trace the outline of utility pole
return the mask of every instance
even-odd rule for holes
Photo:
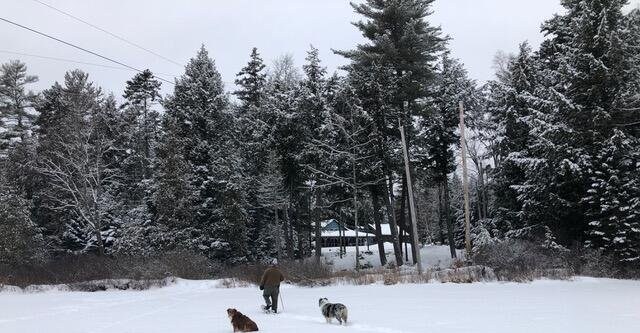
[[[402,143],[404,158],[405,169],[407,181],[407,185],[408,197],[410,208],[411,213],[412,231],[413,237],[412,242],[412,246],[414,250],[415,255],[414,260],[416,262],[419,274],[423,273],[420,251],[418,244],[417,222],[415,205],[413,193],[412,183],[409,160],[407,144],[406,140],[404,127],[401,120],[399,118],[399,127],[401,134]],[[406,108],[408,103],[406,101],[403,106]]]
[[[466,153],[465,127],[464,118],[464,105],[461,100],[459,103],[460,131],[461,145],[461,154],[463,177],[464,206],[465,214],[465,238],[466,252],[467,260],[470,260],[472,252],[470,234],[469,197],[468,178],[467,172]]]

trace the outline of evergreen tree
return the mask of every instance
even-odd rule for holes
[[[628,61],[625,55],[624,33],[627,18],[621,13],[626,0],[610,0],[588,1],[567,0],[562,2],[567,14],[557,16],[543,24],[543,31],[551,38],[543,43],[540,53],[545,65],[541,76],[547,89],[544,113],[553,127],[541,130],[538,144],[542,146],[538,155],[533,155],[529,165],[539,158],[548,164],[544,179],[539,174],[530,174],[538,181],[532,182],[521,192],[538,193],[539,198],[548,198],[541,201],[535,199],[523,204],[539,207],[529,219],[533,223],[543,222],[550,228],[562,244],[568,245],[573,241],[583,241],[588,224],[585,212],[598,209],[590,206],[586,199],[598,161],[598,154],[603,150],[603,144],[614,136],[614,130],[621,116],[629,113],[624,110],[624,96],[628,94],[626,76],[635,64]],[[600,201],[600,205],[616,205],[620,203]],[[542,208],[555,212],[553,214],[543,213]],[[550,192],[539,190],[546,187]]]
[[[283,212],[283,225],[285,236],[285,245],[287,257],[295,258],[295,247],[298,240],[298,236],[293,227],[298,225],[295,220],[300,197],[300,189],[304,184],[304,170],[300,158],[305,143],[304,132],[304,123],[299,106],[301,89],[300,88],[300,75],[290,56],[283,56],[276,60],[268,78],[267,91],[267,96],[264,107],[267,112],[264,117],[266,125],[270,128],[272,143],[271,149],[275,151],[280,164],[280,171],[283,178],[285,188],[289,196],[287,207]]]
[[[250,59],[246,66],[238,73],[235,82],[240,88],[235,93],[242,103],[243,108],[259,108],[261,104],[266,83],[266,74],[264,71],[266,66],[259,54],[257,48],[254,47],[250,55]]]
[[[188,205],[193,207],[193,221],[185,221],[191,229],[190,234],[185,240],[191,250],[199,251],[213,258],[231,263],[238,263],[248,260],[247,246],[245,198],[242,192],[242,178],[239,157],[237,153],[237,145],[234,139],[234,123],[228,108],[228,97],[225,92],[221,77],[203,46],[186,67],[185,72],[176,82],[174,94],[167,99],[165,106],[167,110],[165,123],[171,123],[173,128],[165,134],[176,137],[166,139],[165,143],[178,142],[178,147],[162,147],[167,150],[178,148],[188,169],[188,187],[195,192],[186,196],[194,200]],[[161,174],[169,170],[159,170]]]
[[[149,208],[151,201],[151,193],[153,166],[155,162],[155,149],[159,135],[160,119],[159,112],[152,106],[160,100],[159,90],[161,85],[149,70],[145,70],[127,81],[124,93],[125,103],[121,106],[122,110],[117,128],[119,139],[116,143],[119,151],[119,163],[123,174],[118,195],[125,208],[121,215],[122,220],[136,225],[144,224],[151,218]]]
[[[17,143],[31,136],[36,115],[33,111],[34,105],[37,101],[38,96],[32,92],[27,90],[27,86],[38,81],[38,76],[27,75],[27,68],[25,64],[17,60],[3,64],[0,68],[0,125],[3,130],[0,139],[0,158],[7,158],[8,150]]]
[[[242,159],[242,166],[245,179],[243,190],[248,201],[247,212],[248,216],[247,231],[250,239],[263,239],[265,228],[269,228],[270,214],[269,209],[255,203],[259,201],[259,189],[264,178],[269,176],[266,172],[266,162],[269,158],[269,153],[272,147],[272,128],[268,123],[268,111],[264,106],[266,90],[266,67],[256,48],[253,47],[248,64],[236,75],[236,83],[239,88],[235,93],[240,100],[236,117],[238,126],[239,148]],[[251,257],[258,259],[273,258],[273,253],[266,244],[250,249]]]
[[[585,199],[588,207],[594,207],[586,213],[589,220],[587,245],[613,255],[615,259],[625,265],[638,269],[640,264],[640,176],[637,171],[640,166],[640,139],[626,136],[622,131],[616,130],[611,138],[604,143],[602,151],[595,157],[597,162],[594,166],[594,171],[590,179],[591,186]]]
[[[384,175],[388,177],[386,192],[389,199],[385,203],[389,211],[393,213],[394,199],[394,174],[405,175],[394,162],[402,159],[392,157],[399,141],[398,124],[403,123],[407,133],[407,143],[410,151],[414,134],[413,121],[408,121],[415,116],[424,116],[425,109],[418,101],[429,96],[430,86],[436,77],[435,64],[439,55],[444,49],[446,39],[441,36],[440,28],[430,26],[426,19],[429,15],[433,0],[414,0],[384,1],[368,0],[361,4],[352,4],[355,11],[367,19],[354,23],[368,41],[358,46],[355,50],[337,52],[352,61],[346,68],[353,78],[371,75],[360,95],[361,100],[372,99],[372,102],[363,101],[364,107],[379,104],[371,110],[376,124],[376,131],[383,137],[379,139],[379,147],[386,150],[378,152],[384,167]],[[387,90],[385,99],[380,100],[370,88],[379,86]],[[394,250],[397,263],[402,263],[401,249],[394,239]],[[391,230],[395,233],[395,214],[390,214]],[[403,195],[401,203],[407,198]],[[408,102],[408,108],[403,106]],[[397,240],[397,234],[392,237]]]
[[[7,184],[3,174],[0,186],[0,235],[0,264],[18,267],[24,267],[25,264],[30,264],[42,262],[46,258],[45,243],[40,228],[31,220],[30,213],[30,202],[21,197],[20,193]]]
[[[522,208],[522,202],[518,200],[518,193],[515,188],[525,183],[525,173],[522,164],[527,162],[528,150],[535,139],[531,137],[532,109],[540,108],[542,102],[536,96],[540,89],[538,76],[539,72],[536,59],[527,43],[522,43],[519,54],[508,61],[500,79],[489,83],[488,111],[497,128],[494,134],[496,138],[496,144],[493,149],[499,163],[494,171],[495,177],[496,211],[498,224],[502,232],[525,227],[527,223],[521,214]]]

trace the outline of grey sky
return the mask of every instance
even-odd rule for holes
[[[358,19],[346,0],[196,0],[174,1],[144,0],[41,0],[183,64],[194,55],[199,46],[204,43],[220,70],[229,89],[236,74],[246,62],[251,48],[256,45],[267,62],[283,53],[293,53],[297,65],[301,65],[310,43],[320,49],[323,62],[331,72],[344,63],[342,58],[331,53],[331,49],[350,49],[362,39],[350,22]],[[562,9],[559,0],[437,0],[433,9],[432,24],[441,25],[444,32],[453,38],[450,45],[454,55],[464,62],[472,78],[483,81],[492,78],[492,59],[498,49],[513,53],[521,41],[528,40],[535,46],[543,39],[539,31],[540,23]],[[137,68],[147,68],[168,78],[182,73],[183,68],[155,57],[52,10],[32,0],[0,0],[1,16],[76,44]],[[34,88],[39,90],[61,80],[68,69],[80,68],[90,73],[92,81],[119,96],[126,80],[133,76],[133,72],[12,55],[0,52],[0,62],[20,58],[28,64],[30,72],[39,76],[41,80]],[[103,60],[0,21],[0,51],[9,51],[111,65]],[[171,85],[163,84],[165,94],[171,91]]]

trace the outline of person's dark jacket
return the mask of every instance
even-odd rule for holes
[[[260,285],[261,289],[266,288],[278,287],[283,280],[284,280],[284,276],[280,270],[274,267],[272,267],[265,270],[261,279]]]

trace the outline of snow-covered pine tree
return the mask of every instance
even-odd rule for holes
[[[240,160],[235,139],[235,123],[229,110],[228,97],[224,90],[222,79],[207,51],[203,46],[187,65],[184,73],[176,82],[174,93],[165,103],[167,122],[173,124],[174,129],[166,134],[175,135],[175,140],[180,141],[179,154],[183,156],[188,169],[189,187],[195,192],[187,196],[194,200],[189,204],[193,207],[193,221],[184,221],[192,228],[191,234],[184,240],[189,242],[189,249],[203,253],[212,258],[231,264],[248,261],[246,225],[247,219],[245,198],[242,191],[243,190]]]
[[[23,140],[31,136],[33,129],[33,123],[37,115],[34,111],[33,108],[38,99],[37,95],[28,90],[27,86],[38,81],[38,76],[27,75],[27,68],[25,64],[17,60],[0,65],[0,126],[2,129],[0,136],[0,158],[6,158],[8,154],[8,150]]]
[[[257,195],[257,204],[262,207],[266,208],[271,214],[266,221],[257,226],[259,228],[256,232],[257,236],[253,251],[257,253],[256,260],[268,260],[274,258],[280,259],[282,254],[283,234],[283,230],[281,225],[280,212],[287,208],[289,201],[289,195],[285,188],[278,157],[275,152],[270,152],[261,178],[258,182]]]
[[[26,65],[18,61],[11,61],[0,66],[0,125],[1,129],[0,140],[0,167],[5,174],[5,180],[26,199],[29,200],[33,197],[34,177],[33,163],[35,159],[35,150],[34,123],[37,117],[37,113],[34,108],[39,97],[28,89],[28,85],[37,82],[37,76],[28,75]]]
[[[361,44],[354,50],[337,52],[351,61],[346,68],[354,77],[363,77],[356,72],[366,72],[379,75],[372,76],[367,88],[359,91],[371,92],[372,83],[394,90],[388,92],[386,100],[377,100],[382,106],[371,110],[377,127],[376,131],[386,139],[379,146],[391,149],[399,142],[398,123],[402,122],[406,130],[409,152],[415,133],[411,119],[415,116],[423,116],[424,109],[419,101],[429,96],[429,87],[435,78],[435,64],[446,43],[446,38],[442,37],[440,28],[430,26],[427,20],[433,0],[414,0],[384,1],[368,0],[359,4],[352,4],[355,11],[367,19],[353,23],[368,41]],[[400,163],[401,159],[391,157],[392,153],[384,150],[381,155],[385,170],[384,174],[389,178],[386,190],[389,199],[386,204],[391,212],[395,205],[393,197],[394,174],[403,175]],[[397,262],[402,263],[401,250],[394,240],[394,250]],[[365,94],[360,95],[361,99],[375,99],[380,96]],[[395,214],[391,214],[392,231],[395,232]],[[362,102],[366,109],[369,102]],[[408,102],[408,108],[403,106]],[[397,240],[397,235],[392,236]]]
[[[306,62],[303,66],[305,77],[301,84],[301,91],[299,99],[300,119],[303,120],[302,136],[305,140],[303,148],[300,155],[300,163],[306,165],[310,165],[316,168],[320,167],[322,157],[317,154],[312,150],[304,149],[310,145],[313,145],[312,138],[318,138],[328,112],[327,99],[328,89],[331,88],[327,85],[326,72],[326,68],[322,66],[319,56],[319,50],[311,45],[306,58]],[[298,228],[301,229],[314,230],[315,248],[314,250],[316,258],[319,262],[322,248],[320,240],[321,232],[320,227],[321,219],[317,207],[322,200],[323,193],[322,189],[310,185],[310,191],[306,195],[306,199],[309,203],[306,208],[307,221],[304,221],[304,225]],[[316,183],[315,174],[306,172],[305,177],[308,185]]]
[[[261,239],[271,237],[271,232],[265,229],[272,226],[269,222],[272,218],[270,209],[259,204],[259,189],[265,178],[270,176],[266,168],[270,152],[273,146],[272,134],[273,128],[270,123],[269,111],[264,107],[267,79],[266,67],[257,49],[253,47],[248,64],[236,75],[235,81],[238,88],[234,93],[240,101],[237,107],[236,116],[238,126],[240,154],[243,160],[242,165],[245,178],[245,187],[244,191],[248,202],[247,211],[248,217],[247,232],[250,239]],[[268,258],[273,258],[273,250],[276,244],[271,244],[271,251],[266,243],[261,241],[263,245],[250,248],[251,257],[257,260]]]
[[[590,179],[591,187],[585,200],[591,209],[586,212],[589,221],[587,245],[593,248],[602,250],[606,254],[612,254],[615,260],[621,263],[628,268],[640,269],[640,175],[637,171],[640,167],[640,140],[626,135],[621,131],[615,130],[614,135],[602,145],[602,149],[595,158],[597,162],[595,169]]]
[[[494,171],[494,187],[497,225],[502,232],[522,228],[539,221],[526,221],[521,214],[523,202],[518,199],[519,194],[516,189],[525,183],[525,175],[524,166],[527,162],[528,151],[534,139],[531,133],[532,109],[540,108],[542,102],[536,96],[539,91],[539,70],[536,58],[527,42],[520,44],[519,53],[507,61],[506,66],[497,80],[488,83],[489,93],[487,107],[491,120],[496,124],[495,140],[496,144],[492,148],[498,162]]]
[[[0,235],[0,265],[5,265],[19,267],[24,267],[24,265],[42,262],[46,256],[45,243],[41,230],[31,219],[30,209],[31,207],[30,202],[22,197],[20,193],[8,183],[4,175],[0,175]]]
[[[159,133],[160,121],[160,115],[155,105],[160,101],[159,91],[161,84],[149,70],[143,70],[126,83],[124,94],[125,101],[121,107],[120,121],[117,125],[118,139],[116,143],[119,152],[118,159],[122,175],[118,191],[118,198],[122,203],[122,211],[118,214],[117,219],[119,226],[116,239],[115,250],[121,253],[136,254],[150,254],[158,244],[141,238],[141,231],[146,230],[143,235],[154,236],[150,228],[158,226],[153,224],[150,210],[153,166],[155,162],[155,149]]]
[[[620,115],[628,114],[624,109],[623,97],[628,94],[627,74],[637,65],[629,61],[625,53],[627,42],[624,33],[627,19],[622,12],[625,0],[605,0],[589,1],[567,0],[562,3],[566,10],[565,15],[557,15],[543,25],[543,32],[550,38],[542,44],[540,53],[545,66],[541,76],[545,81],[549,103],[545,107],[552,127],[540,131],[545,142],[540,141],[536,144],[546,145],[540,152],[545,155],[534,155],[533,158],[540,157],[548,165],[547,172],[535,175],[538,180],[523,190],[529,193],[536,192],[547,203],[538,207],[553,212],[535,219],[548,225],[562,244],[567,245],[574,241],[584,241],[589,219],[584,213],[588,211],[598,211],[600,206],[620,206],[619,202],[603,200],[585,200],[601,166],[598,156],[604,149],[603,144],[613,138]],[[596,201],[600,205],[591,208]],[[545,187],[549,190],[537,191]]]
[[[304,185],[303,167],[300,162],[300,155],[304,147],[304,121],[300,116],[299,100],[301,76],[290,55],[286,55],[276,59],[269,73],[265,103],[265,121],[270,129],[272,144],[271,149],[275,151],[280,164],[280,168],[286,190],[289,195],[287,209],[284,210],[283,226],[285,234],[285,245],[287,257],[291,258],[295,257],[295,247],[297,236],[294,229],[296,224],[294,212],[298,209],[300,187]]]
[[[251,108],[259,108],[264,97],[263,97],[267,76],[265,70],[266,66],[257,49],[254,47],[251,52],[249,61],[245,67],[238,73],[235,82],[239,87],[234,93],[242,103],[243,111],[247,111]]]

